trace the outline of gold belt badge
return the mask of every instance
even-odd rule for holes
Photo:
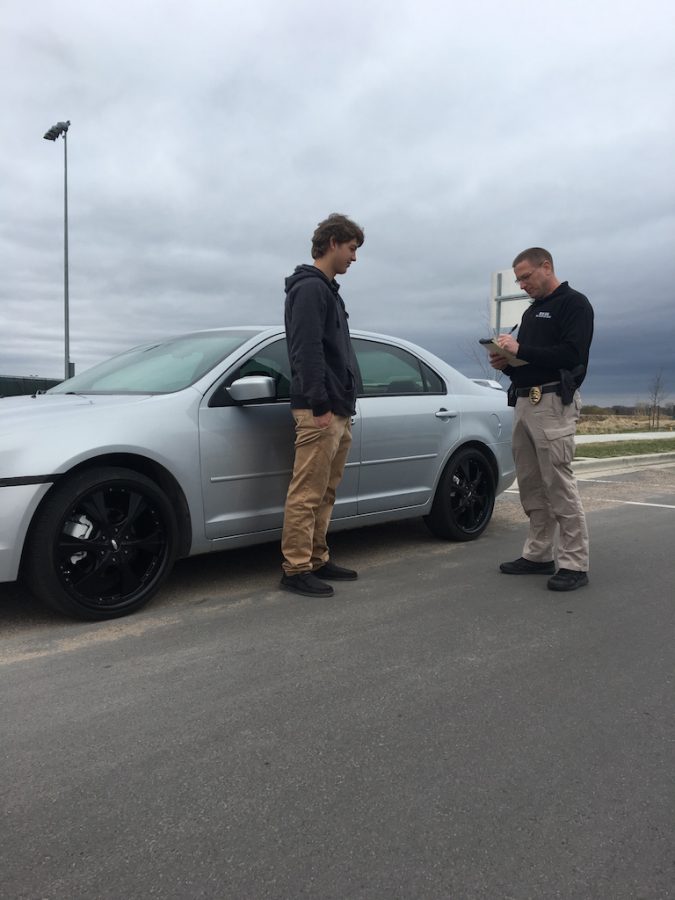
[[[529,400],[531,404],[535,405],[539,403],[542,397],[542,391],[540,386],[532,386],[529,391]]]

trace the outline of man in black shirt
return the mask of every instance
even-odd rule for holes
[[[504,574],[549,574],[548,589],[559,591],[573,590],[588,584],[589,546],[585,516],[571,464],[574,456],[574,437],[582,406],[578,390],[585,377],[593,333],[594,310],[587,298],[556,278],[551,253],[541,248],[530,248],[518,254],[513,263],[516,280],[534,301],[523,315],[517,341],[511,334],[498,337],[499,345],[525,364],[514,365],[497,353],[490,354],[491,366],[506,373],[511,379],[510,397],[515,404],[513,450],[521,502],[529,521],[529,531],[521,558],[500,564]],[[554,561],[554,546],[558,530],[557,573]]]

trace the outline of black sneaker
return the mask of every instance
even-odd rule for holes
[[[518,558],[518,559],[500,564],[500,572],[507,574],[521,575],[528,574],[545,574],[552,575],[555,571],[555,565],[553,561],[547,562],[537,562],[528,560],[523,557]]]
[[[586,571],[577,571],[560,568],[555,575],[548,580],[547,585],[548,589],[555,591],[568,591],[575,590],[590,583]]]
[[[330,580],[356,580],[359,574],[354,570],[339,566],[329,561],[318,569],[314,570],[312,574],[321,579]]]
[[[307,572],[294,575],[282,575],[280,583],[280,587],[285,590],[306,596],[315,597],[328,597],[334,595],[334,590],[332,586],[326,584],[315,576],[312,572]]]

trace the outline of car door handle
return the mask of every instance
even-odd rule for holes
[[[449,411],[444,408],[442,408],[435,413],[435,417],[442,419],[446,419],[453,418],[458,416],[458,411]]]

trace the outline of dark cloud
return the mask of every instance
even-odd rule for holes
[[[329,211],[346,211],[366,227],[366,245],[343,284],[354,326],[397,334],[425,344],[469,374],[481,374],[481,360],[471,348],[486,326],[491,272],[505,268],[518,250],[537,243],[553,250],[558,273],[592,298],[598,323],[584,399],[600,402],[634,402],[661,367],[673,393],[675,187],[671,174],[675,145],[672,105],[675,83],[675,7],[649,0],[636,9],[625,0],[550,4],[479,2],[463,9],[426,0],[318,7],[303,0],[259,0],[243,5],[122,0],[110,11],[71,0],[22,4],[12,0],[4,7],[0,76],[14,87],[0,151],[2,162],[0,249],[3,262],[4,374],[60,375],[63,367],[62,144],[42,141],[42,133],[58,119],[69,118],[71,355],[79,370],[139,340],[229,323],[281,321],[283,276],[309,257],[309,238],[316,222]]]

